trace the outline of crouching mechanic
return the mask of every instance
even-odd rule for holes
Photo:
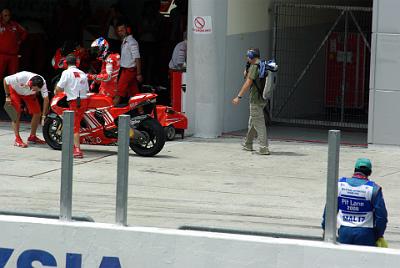
[[[74,158],[83,158],[83,154],[80,148],[80,123],[86,110],[88,105],[87,100],[87,94],[89,90],[87,75],[82,71],[76,67],[77,59],[73,54],[69,54],[66,58],[66,62],[68,67],[67,69],[63,71],[60,79],[56,87],[55,92],[56,93],[64,91],[66,93],[69,106],[70,110],[74,111],[74,147],[73,154]]]
[[[12,123],[15,136],[15,141],[14,145],[20,147],[25,148],[29,146],[25,143],[24,143],[19,133],[21,108],[23,102],[32,116],[31,123],[31,131],[28,140],[29,143],[44,144],[46,143],[35,135],[42,115],[42,123],[48,111],[49,103],[48,91],[45,80],[42,76],[27,71],[23,71],[4,78],[3,82],[6,98],[6,104],[11,104],[17,113],[17,118]],[[43,105],[43,111],[41,114],[41,108],[36,95],[40,91],[44,100]]]
[[[381,187],[374,182],[368,179],[372,171],[372,165],[369,159],[363,158],[359,158],[356,162],[353,176],[349,178],[344,177],[338,180],[338,223],[340,226],[338,232],[338,242],[345,244],[349,244],[371,246],[378,246],[380,243],[387,244],[383,238],[387,223],[387,213]],[[325,212],[321,228],[325,229]]]
[[[117,92],[118,81],[118,77],[120,69],[120,55],[117,53],[109,53],[109,44],[102,36],[93,42],[90,50],[92,55],[96,55],[97,59],[102,61],[102,65],[101,70],[99,74],[88,74],[88,80],[94,80],[96,83],[100,83],[99,93],[110,97],[113,99],[113,103],[117,105],[119,98],[116,98]]]

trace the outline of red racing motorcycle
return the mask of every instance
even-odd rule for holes
[[[165,136],[163,128],[155,118],[157,118],[156,99],[157,95],[153,93],[146,93],[138,94],[131,98],[127,104],[113,106],[111,98],[100,94],[88,93],[88,109],[85,113],[84,117],[80,123],[81,144],[102,145],[112,145],[116,143],[118,138],[118,116],[124,114],[130,115],[130,148],[137,154],[143,156],[153,156],[159,153],[165,145]],[[68,110],[68,105],[65,93],[58,93],[51,101],[51,111],[47,116],[43,128],[43,135],[47,144],[54,149],[61,150],[62,144],[63,111]]]

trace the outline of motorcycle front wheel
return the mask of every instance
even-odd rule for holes
[[[56,150],[61,150],[62,148],[62,130],[63,122],[61,118],[59,117],[47,117],[45,120],[43,127],[43,136],[47,144],[52,148]]]
[[[143,134],[143,138],[136,142],[131,142],[130,145],[131,149],[137,154],[141,156],[149,157],[153,156],[157,154],[161,151],[164,146],[165,142],[165,134],[163,128],[158,121],[153,118],[148,118],[139,124],[136,129]]]
[[[171,141],[175,139],[176,131],[176,129],[171,125],[170,125],[166,127],[165,126],[164,130],[166,138],[169,141]]]

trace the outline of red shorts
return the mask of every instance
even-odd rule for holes
[[[10,88],[10,93],[11,103],[18,113],[21,113],[22,102],[25,104],[28,109],[29,114],[33,115],[34,114],[40,114],[41,112],[41,108],[38,100],[37,99],[36,94],[32,95],[19,95],[11,86]]]
[[[121,97],[127,97],[125,96],[131,97],[139,93],[137,81],[136,75],[137,77],[137,71],[136,67],[130,68],[122,68],[121,66],[120,78],[119,76],[118,85],[118,90],[117,95]]]
[[[79,133],[80,127],[80,123],[83,118],[84,114],[87,109],[88,105],[88,100],[86,99],[81,99],[80,102],[80,106],[78,109],[76,100],[73,100],[69,101],[69,106],[70,110],[74,111],[74,133]]]

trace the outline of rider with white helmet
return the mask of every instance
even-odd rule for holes
[[[115,97],[117,92],[117,88],[118,76],[120,69],[120,55],[117,53],[110,53],[109,49],[109,45],[107,41],[102,37],[95,40],[91,45],[91,53],[96,55],[97,59],[102,61],[102,66],[101,71],[98,75],[91,74],[87,75],[89,80],[93,80],[97,83],[100,83],[99,93],[111,97],[113,100]]]

